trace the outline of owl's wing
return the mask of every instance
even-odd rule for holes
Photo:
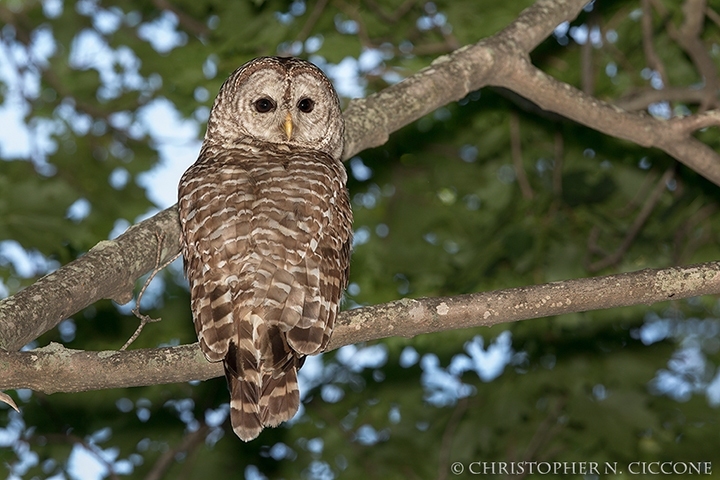
[[[278,312],[277,318],[269,317],[285,335],[286,343],[298,354],[305,355],[317,353],[326,346],[337,313],[342,292],[346,286],[348,274],[352,217],[347,191],[344,184],[345,176],[344,167],[320,152],[308,152],[291,156],[287,168],[294,180],[289,188],[288,198],[292,203],[292,216],[286,216],[288,227],[295,232],[288,249],[294,252],[285,258],[285,265],[279,266],[273,277],[271,289],[277,294],[276,299],[282,307]],[[293,194],[304,200],[299,202],[291,200]]]
[[[240,332],[236,359],[245,365],[243,379],[236,374],[228,374],[228,380],[232,390],[231,418],[237,434],[242,438],[253,438],[265,426],[274,426],[293,417],[300,404],[297,373],[306,355],[319,352],[327,345],[337,313],[341,294],[347,283],[352,219],[343,166],[320,154],[308,152],[284,157],[283,167],[272,169],[267,177],[259,174],[254,183],[265,195],[259,195],[253,208],[253,253],[261,257],[252,291],[256,302],[251,314],[237,324]],[[233,360],[226,360],[226,368],[239,373],[241,367],[231,365]]]
[[[274,426],[292,417],[299,406],[297,371],[306,355],[316,353],[326,346],[335,320],[342,291],[346,287],[350,252],[351,214],[343,166],[321,153],[226,152],[223,158],[212,158],[191,167],[181,180],[179,204],[187,275],[190,283],[194,321],[202,349],[209,361],[223,360],[231,393],[231,417],[236,434],[246,440],[256,437],[264,425]]]
[[[191,293],[191,307],[195,327],[202,350],[209,361],[220,361],[226,357],[230,340],[236,336],[235,320],[241,312],[234,308],[238,273],[233,266],[233,259],[245,250],[250,225],[252,196],[247,187],[248,178],[240,166],[216,162],[199,162],[186,171],[180,182],[178,204],[183,240],[183,256]]]

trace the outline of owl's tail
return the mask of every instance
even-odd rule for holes
[[[263,429],[263,425],[261,421],[258,405],[260,386],[255,378],[250,379],[250,377],[256,377],[259,375],[250,375],[245,379],[241,378],[234,369],[229,367],[231,363],[226,358],[225,363],[225,372],[230,392],[230,412],[233,429],[239,438],[247,442],[257,437]]]
[[[302,361],[295,358],[290,359],[280,368],[268,373],[261,374],[255,365],[248,365],[238,357],[239,351],[231,341],[229,350],[224,362],[226,376],[230,392],[230,412],[233,429],[239,438],[246,442],[254,439],[260,434],[264,427],[274,427],[292,418],[298,412],[300,401],[299,389],[297,379],[297,371]],[[244,368],[238,368],[239,359]]]

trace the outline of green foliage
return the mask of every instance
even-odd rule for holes
[[[257,441],[242,445],[225,422],[217,425],[211,420],[228,400],[224,378],[198,383],[55,395],[18,393],[23,418],[0,409],[0,425],[24,433],[12,449],[0,450],[0,460],[22,478],[71,477],[69,457],[79,444],[112,457],[109,462],[134,477],[146,476],[166,453],[189,441],[187,451],[178,451],[164,478],[356,478],[448,478],[451,462],[502,461],[617,462],[623,468],[632,461],[717,461],[717,410],[704,395],[715,376],[719,341],[715,322],[692,331],[693,317],[712,318],[718,310],[712,298],[535,320],[487,329],[462,330],[380,342],[376,362],[364,366],[346,351],[325,353],[310,379],[303,413],[291,426],[267,430]],[[720,235],[720,198],[717,187],[662,153],[608,137],[542,111],[506,91],[488,88],[426,116],[392,135],[387,143],[349,161],[356,236],[347,306],[369,305],[406,297],[452,295],[624,271],[717,260]],[[3,3],[3,45],[23,45],[42,30],[52,32],[55,49],[48,59],[24,66],[40,73],[38,93],[26,92],[28,126],[46,125],[51,146],[35,145],[29,158],[0,160],[0,241],[12,240],[47,260],[65,264],[108,236],[118,225],[129,224],[155,208],[137,180],[158,164],[160,143],[138,122],[143,108],[158,99],[168,99],[182,116],[202,124],[224,77],[252,56],[291,52],[331,66],[377,48],[383,61],[369,69],[357,68],[367,95],[428,65],[438,55],[497,33],[533,2],[526,0],[486,1],[389,2],[173,1],[177,45],[163,51],[139,34],[139,26],[163,21],[168,16],[145,1],[68,3],[53,17],[40,1]],[[640,2],[595,2],[596,12],[584,12],[572,27],[600,26],[602,37],[590,50],[594,96],[615,102],[652,90],[642,44]],[[61,341],[71,349],[118,349],[138,326],[128,310],[102,300],[36,342]],[[132,349],[194,341],[188,294],[177,268],[165,274],[144,312],[165,320],[148,325]],[[667,31],[683,23],[682,3],[669,0],[653,19],[654,46],[667,71],[670,87],[686,88],[702,80],[689,57]],[[559,30],[532,53],[534,63],[563,82],[581,86],[583,47]],[[138,69],[114,59],[111,68],[122,80],[111,88],[96,67],[78,64],[71,54],[81,31],[94,31],[110,50],[132,52]],[[469,357],[475,335],[485,338],[485,348],[499,345],[511,333],[513,354],[501,375],[483,380],[471,369],[451,370],[461,354]],[[675,172],[637,236],[624,248],[618,262],[597,271],[592,265],[620,249],[652,190],[668,168]],[[677,387],[691,385],[688,395],[658,391],[657,377],[681,364],[694,351],[704,370],[692,373]],[[0,285],[12,293],[34,279],[22,277],[0,250]],[[663,318],[676,329],[648,345],[640,340],[652,314]],[[708,21],[702,39],[717,69],[720,28]],[[115,29],[101,30],[84,8],[112,12],[121,19]],[[68,208],[83,198],[91,208],[82,219],[69,218]],[[716,129],[697,133],[712,149],[720,148]],[[511,154],[513,120],[519,125],[519,160]],[[675,112],[694,113],[698,105],[678,101],[670,105]],[[25,448],[37,453],[37,461],[19,469]],[[0,101],[8,103],[11,87],[0,79]],[[127,172],[127,182],[111,183],[117,171]],[[526,178],[532,197],[521,191],[519,177]],[[448,382],[444,390],[436,385],[438,374]],[[434,401],[433,392],[444,392],[444,401]]]

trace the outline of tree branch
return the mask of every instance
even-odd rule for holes
[[[707,98],[707,93],[704,89],[700,89],[690,86],[689,87],[665,88],[658,90],[651,88],[635,91],[613,102],[617,106],[622,109],[629,111],[633,111],[645,109],[651,104],[665,101],[670,102],[700,103]]]
[[[669,86],[668,78],[665,67],[657,53],[654,46],[653,31],[654,31],[653,22],[653,10],[650,0],[641,0],[643,12],[641,20],[642,29],[643,47],[644,53],[648,67],[655,71],[659,74],[665,88]]]
[[[155,463],[149,473],[145,476],[144,480],[161,480],[170,468],[175,464],[177,454],[184,454],[188,455],[193,453],[205,440],[211,429],[207,424],[203,423],[196,431],[187,432],[180,443],[175,447],[164,451]]]
[[[152,3],[158,10],[165,10],[170,11],[176,16],[181,27],[187,31],[199,37],[203,37],[209,35],[211,31],[205,24],[192,17],[168,0],[153,0]]]
[[[156,234],[162,232],[167,240],[163,243],[162,259],[163,263],[180,251],[180,231],[176,208],[173,206],[142,222],[133,226],[114,240],[100,242],[84,255],[39,280],[13,296],[0,301],[0,348],[7,350],[17,350],[43,333],[55,327],[59,322],[99,300],[108,298],[122,304],[131,300],[135,280],[154,268],[158,246]]]
[[[593,272],[597,272],[603,269],[617,264],[627,252],[635,239],[642,229],[648,219],[659,202],[663,193],[667,190],[667,184],[673,178],[674,172],[674,168],[668,168],[646,199],[640,211],[628,230],[627,234],[615,251],[592,263],[587,266],[588,271]]]
[[[499,57],[510,53],[526,58],[533,49],[549,36],[560,23],[574,19],[587,2],[583,0],[538,0],[534,5],[521,12],[517,19],[496,35],[476,44],[464,46],[450,54],[438,57],[428,67],[402,81],[366,98],[353,100],[345,111],[347,135],[344,155],[346,159],[363,150],[384,144],[391,133],[448,103],[462,99],[469,93],[490,84],[500,85],[493,81],[497,71]]]
[[[689,122],[684,118],[675,118],[667,121],[649,116],[624,111],[618,107],[589,96],[569,85],[561,82],[543,72],[531,64],[529,59],[515,52],[510,52],[506,55],[499,56],[498,60],[503,62],[502,74],[492,79],[492,84],[510,89],[535,103],[542,108],[559,114],[603,133],[619,138],[629,140],[641,146],[659,148],[686,165],[717,185],[720,185],[720,155],[709,147],[693,137],[686,126]],[[717,122],[718,112],[712,111],[702,117],[704,122]]]
[[[688,55],[698,71],[704,84],[705,98],[701,104],[700,112],[718,105],[717,91],[720,86],[720,79],[717,73],[714,60],[705,48],[700,37],[703,29],[706,9],[706,0],[685,0],[682,7],[685,18],[683,23],[679,29],[675,29],[672,23],[668,25],[668,32]]]
[[[699,295],[720,293],[720,261],[693,266],[641,271],[593,278],[588,278],[443,298],[408,299],[341,312],[327,349],[332,350],[346,345],[394,336],[411,337],[420,334],[480,326],[489,326],[521,320],[568,313],[681,299]],[[203,380],[223,375],[223,364],[207,362],[197,344],[151,349],[93,352],[66,349],[59,344],[54,343],[46,347],[26,352],[0,352],[0,390],[26,388],[47,393],[70,392]]]

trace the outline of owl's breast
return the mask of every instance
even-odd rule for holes
[[[255,265],[264,260],[278,264],[299,264],[309,251],[314,251],[322,244],[325,228],[336,215],[338,193],[344,194],[344,168],[322,153],[284,154],[267,152],[263,155],[230,155],[225,162],[215,161],[201,164],[182,179],[180,191],[181,209],[188,212],[182,220],[186,245],[191,244],[202,251],[202,256],[247,271],[250,265]]]
[[[323,226],[332,215],[331,209],[332,189],[331,173],[325,165],[305,159],[291,157],[272,164],[249,169],[247,173],[252,180],[248,182],[248,188],[252,188],[253,201],[249,207],[252,212],[252,222],[251,241],[263,255],[270,254],[277,246],[285,249],[316,248]]]

